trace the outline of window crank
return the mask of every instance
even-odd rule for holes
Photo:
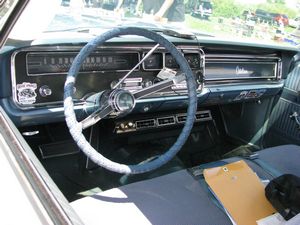
[[[291,119],[295,120],[295,121],[297,125],[297,129],[300,130],[300,117],[298,113],[297,112],[293,112],[290,116]]]

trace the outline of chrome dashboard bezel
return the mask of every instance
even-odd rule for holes
[[[26,70],[27,76],[34,77],[46,75],[65,75],[69,73],[67,72],[63,72],[45,73],[34,74],[29,74],[27,65],[28,59],[28,54],[38,54],[40,53],[45,54],[43,53],[52,54],[66,54],[73,53],[78,54],[78,52],[72,51],[74,52],[68,51],[61,51],[53,52],[39,51],[37,52],[27,52],[26,55]],[[95,71],[82,71],[78,72],[81,74],[92,73],[96,73],[113,72],[127,72],[131,70],[97,70]],[[136,51],[116,51],[113,53],[136,53],[139,61],[141,60],[140,55],[140,53]],[[133,71],[138,71],[140,70],[140,66],[138,66],[138,68]],[[102,53],[101,51],[97,51],[94,53]],[[20,52],[22,52],[21,50]]]
[[[218,83],[221,85],[225,85],[226,81],[231,83],[235,80],[238,82],[249,81],[259,81],[257,80],[273,81],[280,80],[282,75],[282,65],[281,58],[274,56],[269,56],[234,54],[235,55],[223,54],[205,54],[201,46],[197,45],[178,45],[177,48],[183,53],[199,53],[199,56],[204,58],[201,59],[203,64],[202,67],[204,78],[205,80],[206,71],[205,65],[213,58],[219,60],[223,58],[227,60],[238,59],[239,61],[243,60],[247,61],[252,60],[274,60],[277,62],[276,69],[276,73],[274,77],[267,77],[267,79],[262,77],[240,78],[237,80],[235,79],[220,79],[206,80],[206,84],[199,85],[198,90],[198,94],[201,94],[201,90],[207,89],[210,85],[214,83]],[[16,86],[16,75],[15,58],[18,53],[23,52],[27,52],[31,51],[38,52],[48,52],[55,51],[53,52],[68,51],[79,51],[83,46],[32,46],[13,52],[11,58],[11,70],[12,92],[12,100],[15,106],[19,109],[24,110],[28,110],[38,108],[45,107],[49,110],[62,107],[63,101],[59,101],[43,103],[36,103],[29,105],[23,105],[18,102]],[[143,52],[144,52],[152,48],[150,45],[141,45],[139,46],[125,45],[121,47],[117,46],[98,46],[97,51],[106,51],[123,52],[121,53],[130,52],[139,52],[139,60]],[[174,100],[187,99],[183,92],[182,94],[178,95],[173,95],[168,96],[164,95],[158,95],[154,97],[142,99],[138,100],[137,103],[152,102],[170,100]],[[83,101],[78,101],[73,104],[79,107],[83,107]],[[158,51],[165,53],[163,48],[159,46]],[[98,71],[96,72],[90,71],[92,72],[81,72],[84,73],[99,73]],[[165,62],[163,64],[165,67]],[[148,70],[144,70],[147,72]]]
[[[54,52],[52,51],[60,52],[64,51],[68,52],[73,51],[78,51],[78,53],[83,46],[32,46],[34,47],[29,47],[13,52],[11,58],[11,70],[12,92],[12,99],[15,106],[19,109],[24,110],[28,110],[42,107],[53,108],[61,107],[64,101],[60,101],[41,103],[37,103],[25,105],[19,103],[17,96],[16,79],[16,74],[15,59],[18,53],[23,52],[27,52],[31,51],[36,52]],[[96,51],[108,51],[112,50],[115,52],[120,52],[124,53],[128,52],[130,53],[135,52],[139,53],[139,60],[141,60],[141,53],[147,50],[151,49],[151,46],[147,45],[143,46],[125,46],[121,47],[115,46],[99,46]],[[152,101],[156,101],[159,99],[167,100],[165,99],[176,100],[186,96],[181,95],[179,96],[164,96],[149,98],[141,99],[136,102],[143,102],[144,99],[147,102]],[[186,51],[199,52],[204,53],[202,49],[198,46],[176,46],[181,51]],[[83,106],[84,102],[85,101],[79,102],[74,103],[74,105]],[[82,73],[99,73],[99,71],[92,71],[90,72],[79,72]],[[199,85],[197,90],[203,90],[203,85]],[[158,47],[158,51],[164,51],[164,47]],[[61,74],[65,75],[68,73],[61,73],[59,74],[52,74],[55,75],[61,75]],[[123,71],[114,71],[117,72],[125,72]],[[50,74],[44,74],[47,75],[52,75]],[[26,72],[27,74],[27,67]]]
[[[229,80],[227,81],[238,80],[244,80],[271,79],[280,80],[282,76],[282,62],[281,58],[273,56],[267,56],[269,57],[254,55],[238,55],[238,54],[233,56],[228,54],[206,54],[206,65],[212,62],[232,63],[237,62],[247,63],[252,64],[259,62],[261,64],[269,64],[274,63],[275,65],[275,72],[274,76],[270,76],[250,77],[226,78],[214,78],[210,79],[206,76],[205,75],[205,80],[209,82],[209,81],[213,81],[215,82],[220,81],[224,81]],[[207,68],[205,67],[205,68],[207,72]],[[232,60],[236,61],[232,62]]]
[[[201,60],[205,62],[205,55],[204,51],[200,48],[196,49],[198,48],[193,49],[191,48],[186,49],[184,48],[180,48],[180,52],[181,50],[183,57],[186,54],[194,53],[199,55],[199,59],[201,64]],[[166,54],[168,54],[168,52],[162,51],[158,52],[153,52],[156,53],[161,53],[162,55],[162,60],[163,60],[162,64],[162,68],[158,69],[149,69],[145,68],[145,61],[142,65],[143,70],[146,71],[159,71],[165,68],[167,68],[175,70],[178,68],[170,68],[166,66]],[[143,58],[147,53],[148,52],[143,52],[142,54]],[[204,65],[203,68],[204,70]],[[192,69],[194,69],[193,67]],[[205,66],[205,63],[204,64]]]

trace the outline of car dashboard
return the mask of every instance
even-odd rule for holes
[[[252,101],[258,101],[263,98],[278,94],[283,88],[283,81],[288,71],[288,65],[294,53],[293,51],[268,48],[227,45],[202,44],[197,41],[185,41],[183,42],[173,42],[186,59],[190,66],[197,82],[198,106],[205,106]],[[11,117],[18,126],[25,126],[42,124],[52,122],[58,122],[64,120],[63,107],[63,88],[67,73],[74,59],[82,47],[82,44],[55,44],[26,47],[3,54],[6,60],[2,62],[6,68],[10,69],[11,79],[3,83],[2,96],[7,94],[8,98],[2,98],[2,104]],[[74,97],[75,109],[78,117],[85,118],[86,114],[83,109],[86,98],[92,94],[105,90],[111,89],[126,74],[150,51],[154,44],[150,42],[133,43],[124,41],[108,43],[104,46],[100,46],[90,56],[86,58],[79,72],[74,90]],[[122,84],[122,88],[134,92],[181,73],[180,69],[172,56],[164,48],[160,47],[131,73]],[[158,113],[169,110],[185,110],[188,103],[187,98],[186,83],[184,81],[169,88],[162,90],[138,100],[133,114]],[[182,117],[182,113],[171,115],[170,123],[179,123],[178,115]]]

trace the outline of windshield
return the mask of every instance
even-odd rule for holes
[[[27,7],[10,35],[10,39],[17,40],[34,40],[58,32],[62,35],[61,32],[75,32],[80,33],[85,32],[89,33],[93,29],[97,29],[97,35],[111,28],[119,26],[133,26],[162,29],[168,28],[178,31],[182,30],[190,32],[196,35],[202,35],[231,41],[269,43],[281,45],[286,45],[299,46],[300,42],[300,0],[254,0],[250,1],[246,0],[52,0],[46,1],[32,0]]]

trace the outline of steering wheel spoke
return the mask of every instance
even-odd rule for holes
[[[180,74],[170,79],[165,80],[160,82],[156,84],[143,89],[138,91],[134,93],[133,94],[133,95],[135,99],[139,99],[141,98],[152,94],[170,87],[181,82],[185,80],[185,76],[184,74]]]
[[[113,112],[115,111],[111,105],[107,105],[107,106],[102,107],[91,114],[83,120],[80,122],[83,130],[95,124],[99,121],[107,116]]]

